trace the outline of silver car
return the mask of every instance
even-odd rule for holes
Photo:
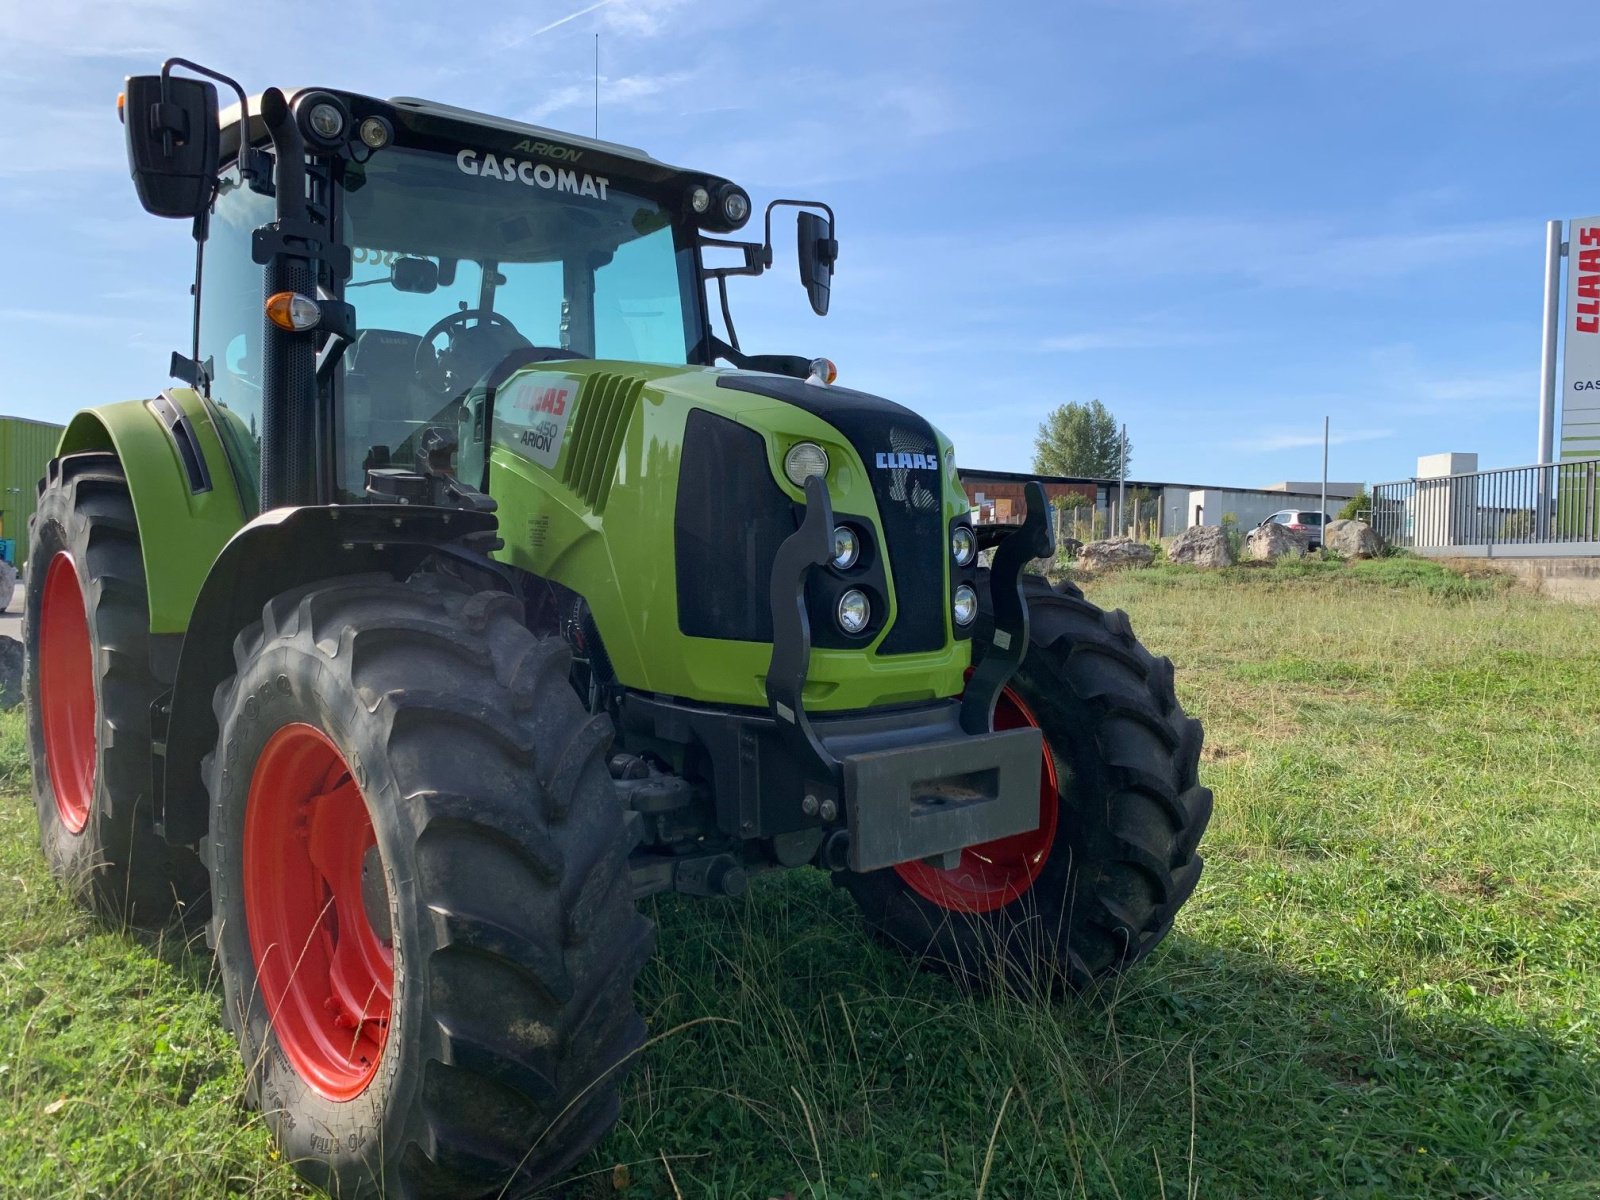
[[[1333,519],[1323,512],[1309,510],[1287,509],[1273,513],[1262,521],[1260,525],[1275,523],[1305,534],[1308,540],[1308,549],[1319,549],[1321,545],[1322,531],[1325,524]]]

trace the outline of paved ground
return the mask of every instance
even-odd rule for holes
[[[21,619],[24,591],[20,580],[14,594],[13,601],[10,607],[0,614],[0,636],[7,636],[21,640]]]

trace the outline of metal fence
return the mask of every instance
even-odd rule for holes
[[[1110,537],[1130,536],[1140,540],[1148,540],[1160,536],[1162,503],[1159,496],[1127,496],[1124,504],[1118,507],[1113,490],[1111,502],[1105,506],[1055,506],[1054,525],[1058,544],[1069,539],[1085,543]]]
[[[1379,484],[1372,491],[1371,525],[1391,545],[1426,550],[1452,549],[1488,553],[1499,547],[1571,547],[1573,553],[1590,543],[1589,552],[1600,553],[1600,462],[1598,458]]]

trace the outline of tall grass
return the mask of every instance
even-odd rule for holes
[[[743,902],[661,898],[649,904],[661,945],[639,994],[657,1041],[629,1078],[620,1126],[555,1194],[576,1197],[1076,1197],[1309,1196],[1572,1197],[1600,1195],[1600,1020],[1600,611],[1554,604],[1403,558],[1351,565],[1313,562],[1207,574],[1169,566],[1092,584],[1092,599],[1129,610],[1143,639],[1176,660],[1183,702],[1207,722],[1206,781],[1218,791],[1205,879],[1165,945],[1146,966],[1089,997],[966,995],[867,939],[845,895],[811,872],[761,878]],[[239,1100],[241,1080],[202,953],[102,930],[65,904],[37,865],[28,801],[12,793],[0,810],[0,1194],[34,1197],[292,1195],[296,1186]],[[17,732],[0,718],[0,769]]]

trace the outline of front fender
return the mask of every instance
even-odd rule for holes
[[[216,556],[193,603],[193,617],[183,640],[170,699],[154,717],[156,745],[155,820],[157,829],[172,843],[194,844],[207,832],[210,808],[201,771],[202,760],[215,747],[217,730],[211,703],[217,687],[236,670],[232,649],[236,636],[262,618],[264,607],[274,596],[333,577],[380,573],[403,579],[430,557],[444,555],[458,559],[494,586],[505,586],[506,569],[481,552],[492,547],[497,520],[493,514],[421,506],[361,504],[275,508],[240,527]]]
[[[56,454],[96,450],[115,452],[127,478],[139,532],[153,635],[181,633],[187,628],[197,595],[216,556],[255,506],[243,504],[225,451],[200,396],[190,388],[172,388],[156,400],[119,402],[79,411],[65,429]],[[163,401],[173,407],[165,410],[183,429],[178,433],[159,413]]]

